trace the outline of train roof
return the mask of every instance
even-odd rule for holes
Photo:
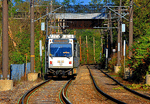
[[[61,39],[59,38],[64,39],[76,39],[76,36],[72,34],[51,34],[47,37],[50,39]]]

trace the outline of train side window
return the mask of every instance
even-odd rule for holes
[[[79,43],[77,46],[77,54],[78,56],[76,57],[80,57],[80,52]]]
[[[77,56],[76,51],[76,43],[74,43],[74,56],[76,57]]]
[[[76,42],[76,57],[78,57],[78,44]]]

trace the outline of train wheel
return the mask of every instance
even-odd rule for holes
[[[72,75],[72,79],[75,80],[76,79],[76,75]]]

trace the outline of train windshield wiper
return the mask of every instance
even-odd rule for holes
[[[56,54],[59,50],[60,48],[59,46],[54,54],[55,57],[56,55]]]

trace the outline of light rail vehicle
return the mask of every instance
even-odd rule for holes
[[[48,74],[56,76],[67,76],[71,75],[72,76],[76,76],[77,74],[77,70],[79,66],[80,62],[80,56],[79,45],[77,41],[76,36],[72,34],[50,34],[46,40],[45,51],[46,49],[45,64],[45,74]]]

